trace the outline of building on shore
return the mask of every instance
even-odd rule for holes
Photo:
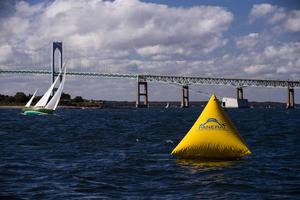
[[[248,100],[246,99],[240,99],[225,97],[223,97],[222,100],[222,107],[227,108],[249,108]]]

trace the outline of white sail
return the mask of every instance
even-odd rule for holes
[[[50,109],[55,110],[60,100],[61,95],[63,90],[66,74],[66,66],[65,68],[62,81],[58,89],[55,94],[52,98],[48,103],[45,108],[48,109]]]
[[[38,89],[36,89],[34,93],[30,99],[25,106],[26,107],[30,107],[31,104],[33,100]]]
[[[60,74],[59,74],[52,85],[49,88],[43,96],[37,103],[34,107],[44,107],[47,103],[51,95],[51,93],[54,87],[58,81],[60,76]]]
[[[167,106],[166,104],[165,108],[169,108],[170,104],[171,103],[167,103]]]

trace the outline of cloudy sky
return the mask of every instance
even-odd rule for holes
[[[195,0],[92,0],[54,0],[42,1],[34,0],[28,1],[0,0],[0,69],[38,69],[49,70],[51,65],[52,41],[63,41],[64,58],[69,71],[90,71],[120,73],[129,73],[204,76],[219,77],[300,80],[300,4],[297,0],[271,1],[246,0],[239,4],[235,1]],[[136,81],[132,80],[68,77],[64,90],[73,96],[80,95],[86,98],[113,100],[135,100],[136,94]],[[49,85],[50,77],[46,76],[36,76],[0,75],[0,94],[13,94],[18,91],[32,93],[37,87],[41,95]],[[287,97],[287,89],[244,88],[245,97],[252,101],[278,101],[285,102]],[[181,91],[179,87],[170,85],[151,83],[149,86],[150,100],[180,100]],[[207,100],[207,96],[196,92],[199,91],[207,93],[216,92],[220,97],[225,96],[234,97],[236,93],[235,88],[215,86],[191,86],[191,100]],[[296,102],[300,104],[300,90],[296,89]]]

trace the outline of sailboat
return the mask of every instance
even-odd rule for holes
[[[66,68],[65,66],[63,77],[61,82],[58,88],[53,97],[49,100],[49,99],[54,88],[58,81],[61,76],[61,71],[53,83],[42,97],[34,106],[31,106],[31,104],[34,98],[37,91],[37,89],[31,98],[27,103],[22,109],[23,113],[26,115],[35,115],[52,114],[55,110],[60,100],[61,95],[63,90],[66,74]]]
[[[166,109],[170,107],[170,103],[168,102],[165,107]]]

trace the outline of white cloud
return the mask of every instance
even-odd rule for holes
[[[257,4],[253,6],[249,15],[249,19],[251,23],[259,19],[265,19],[268,24],[277,25],[277,32],[278,30],[278,26],[280,26],[284,31],[293,32],[300,32],[300,10],[288,10],[284,8],[276,6],[269,4]]]
[[[284,21],[284,26],[286,30],[293,32],[300,32],[300,10],[295,10],[297,11],[292,11],[289,15],[285,22]]]
[[[294,60],[298,58],[299,58],[300,52],[300,42],[288,42],[290,43],[285,43],[281,45],[273,46],[275,45],[266,46],[264,52],[264,54],[267,58],[272,59],[279,59]]]
[[[257,33],[250,33],[250,34],[236,38],[235,43],[236,41],[236,46],[239,48],[252,48],[256,46],[259,41],[259,34]]]
[[[266,4],[260,4],[254,5],[252,9],[251,8],[250,16],[250,20],[253,21],[260,18],[265,16],[271,13],[274,13],[277,9],[277,7],[270,4],[264,3]]]
[[[12,50],[10,46],[6,44],[2,45],[0,47],[0,64],[5,62],[11,58],[12,56]]]
[[[39,12],[41,12],[43,7],[43,4],[39,3],[40,4],[30,5],[27,3],[23,1],[19,1],[21,2],[17,2],[15,8],[16,6],[16,15],[24,17],[30,17],[38,13]]]
[[[274,12],[270,17],[269,16],[268,23],[273,24],[274,24],[281,21],[286,19],[287,18],[287,14],[289,14],[284,10],[286,9],[281,8],[277,8],[276,12]]]
[[[256,74],[264,72],[266,70],[268,70],[268,66],[264,65],[250,65],[252,66],[248,66],[244,68],[244,71],[247,73],[252,74]]]
[[[51,66],[52,41],[63,41],[64,58],[68,61],[68,68],[77,71],[96,71],[103,72],[165,74],[221,77],[291,79],[300,79],[300,41],[282,41],[268,31],[255,30],[251,33],[240,36],[225,37],[224,33],[229,29],[234,18],[233,14],[222,7],[210,6],[196,6],[188,8],[176,7],[143,2],[136,0],[118,0],[114,1],[84,0],[73,1],[69,0],[56,0],[47,4],[31,5],[25,2],[19,2],[16,6],[16,12],[11,16],[0,20],[0,68],[17,68],[24,67],[40,69],[47,69]],[[283,8],[267,4],[254,6],[249,16],[252,23],[263,18],[268,26],[275,26],[287,32],[299,32],[299,11],[289,11]],[[71,84],[66,85],[67,89],[77,91],[80,85],[74,80]],[[106,85],[113,84],[115,88],[119,88],[121,97],[128,92],[120,88],[117,83],[105,81]],[[85,95],[98,87],[92,85],[90,90],[86,90]],[[96,81],[85,80],[90,85]],[[106,91],[102,90],[104,96]],[[109,99],[114,94],[110,94]]]
[[[57,0],[49,4],[45,4],[31,5],[22,1],[16,4],[16,13],[11,17],[7,18],[1,27],[0,35],[4,42],[10,41],[15,44],[12,48],[21,49],[38,49],[52,41],[58,40],[64,42],[65,51],[73,51],[74,59],[81,55],[88,56],[97,56],[104,59],[128,56],[140,56],[148,59],[171,58],[178,55],[188,58],[210,53],[217,49],[226,45],[227,40],[223,38],[223,32],[227,30],[233,19],[232,13],[228,12],[224,8],[211,6],[201,6],[189,8],[175,8],[157,4],[141,2],[137,0],[126,0],[106,1],[92,0],[88,1],[84,0],[73,1],[69,0]],[[152,49],[157,48],[156,53]]]

